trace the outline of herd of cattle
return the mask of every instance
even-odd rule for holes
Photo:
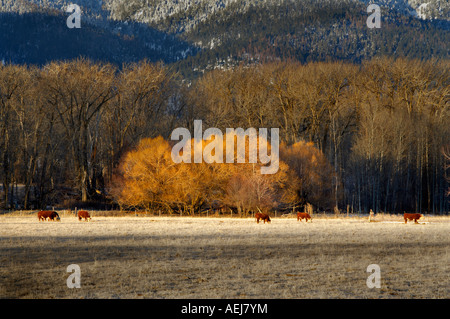
[[[263,220],[264,223],[270,223],[271,221],[269,215],[262,213],[255,213],[256,222],[259,223],[260,220]],[[304,213],[298,212],[297,215],[297,221],[305,219],[305,220],[307,223],[310,219],[312,223],[312,221],[311,217],[308,213]]]
[[[418,218],[419,220],[422,216],[423,215],[416,213],[404,213],[404,220],[406,224],[408,220],[414,220],[415,223],[418,223]],[[260,212],[255,214],[257,224],[261,219],[265,223],[270,223],[271,221],[269,215]],[[312,219],[311,216],[307,213],[298,212],[297,215],[297,221],[302,221],[304,218],[307,223],[309,219],[312,223]]]
[[[38,211],[38,217],[39,221],[60,221],[60,217],[57,212],[53,211]],[[404,213],[404,220],[406,224],[408,220],[414,220],[415,223],[418,223],[418,220],[423,216],[420,214],[416,214]],[[271,221],[269,215],[260,212],[255,214],[257,224],[261,219],[264,223],[270,223]],[[79,221],[85,220],[86,222],[91,220],[90,214],[84,210],[80,210],[77,215]],[[301,221],[305,218],[305,222],[312,221],[311,217],[308,213],[304,213],[298,212],[297,215],[297,221]]]
[[[59,214],[55,211],[39,211],[38,214],[38,220],[41,221],[47,221],[45,220],[52,221],[59,221],[61,220]],[[84,217],[85,221],[89,221],[91,219],[90,215],[87,211],[81,210],[82,211],[78,211],[78,220],[81,221]]]

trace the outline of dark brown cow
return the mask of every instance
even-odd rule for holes
[[[53,211],[42,211],[38,212],[38,217],[39,221],[44,221],[48,219],[49,220],[55,221],[60,221],[60,218],[57,212]]]
[[[418,222],[417,220],[422,217],[422,215],[417,213],[416,214],[412,213],[404,213],[404,219],[406,224],[408,219],[412,221],[413,219],[415,223],[419,223]]]
[[[267,220],[267,223],[270,223],[271,221],[270,217],[266,214],[262,213],[255,213],[255,217],[258,224],[260,219],[264,221],[264,224]]]
[[[90,214],[86,211],[83,210],[79,211],[78,212],[78,217],[79,221],[83,220],[81,219],[84,218],[86,222],[87,221],[91,220]]]
[[[307,213],[303,213],[299,212],[297,214],[297,219],[298,221],[303,219],[307,220],[305,221],[308,222],[308,218],[312,222],[311,216]]]

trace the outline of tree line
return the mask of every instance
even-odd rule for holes
[[[66,62],[53,62],[41,67],[18,65],[0,65],[0,153],[1,205],[3,209],[26,208],[40,208],[49,205],[71,206],[77,201],[86,204],[113,203],[125,207],[193,212],[217,205],[225,205],[244,213],[256,205],[271,209],[288,209],[309,203],[319,210],[350,209],[355,212],[401,212],[406,211],[444,213],[449,211],[447,162],[443,151],[449,144],[449,61],[376,58],[359,64],[336,62],[322,62],[303,64],[296,62],[282,62],[238,66],[231,69],[210,71],[194,81],[185,80],[167,66],[144,61],[119,67],[80,59]],[[176,183],[168,183],[162,173],[158,182],[138,183],[152,180],[151,159],[166,158],[172,130],[180,126],[192,131],[194,120],[202,119],[204,128],[280,128],[280,159],[286,166],[280,166],[280,175],[264,178],[258,177],[251,168],[193,167],[169,166],[167,173]],[[252,185],[265,185],[263,193],[246,192]],[[137,158],[142,158],[141,170],[136,178]],[[150,187],[144,193],[142,185]]]

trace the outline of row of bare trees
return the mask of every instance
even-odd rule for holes
[[[192,91],[196,94],[194,98],[194,117],[203,119],[208,125],[221,128],[229,126],[279,127],[283,141],[289,144],[299,141],[311,141],[324,153],[336,172],[332,185],[335,206],[344,207],[349,206],[355,211],[398,212],[404,211],[449,212],[449,203],[446,197],[445,161],[440,148],[450,143],[449,61],[424,61],[382,58],[365,62],[361,65],[341,63],[313,63],[305,65],[293,62],[268,64],[250,68],[243,67],[232,71],[214,71],[203,76]]]
[[[175,127],[186,127],[192,131],[194,120],[203,119],[203,127],[230,128],[280,128],[280,137],[285,146],[299,149],[290,151],[294,157],[310,153],[309,161],[323,157],[330,168],[313,173],[314,169],[305,159],[299,166],[285,158],[290,174],[294,172],[298,179],[291,189],[296,195],[287,202],[293,205],[302,205],[308,202],[321,209],[350,206],[354,211],[396,212],[409,211],[442,213],[449,211],[444,149],[450,144],[449,79],[449,62],[382,58],[365,62],[360,65],[345,63],[313,63],[305,65],[290,62],[238,67],[232,70],[215,70],[192,82],[182,79],[164,65],[145,62],[117,67],[81,60],[51,63],[41,68],[12,65],[0,66],[0,154],[1,206],[5,208],[26,207],[40,207],[75,198],[85,202],[110,200],[136,207],[154,207],[156,199],[135,204],[118,197],[121,188],[132,190],[134,186],[126,183],[122,163],[145,142],[162,149]],[[211,196],[206,196],[214,187],[199,188],[201,196],[187,195],[181,199],[183,186],[188,191],[197,189],[193,172],[185,173],[179,165],[172,170],[191,176],[190,184],[178,185],[168,200],[159,204],[190,211],[211,203]],[[231,199],[245,196],[244,185],[258,183],[242,173],[234,176],[228,172],[228,179],[208,179],[210,184],[215,183],[229,190],[226,204],[231,206]],[[239,206],[235,200],[233,205],[244,211],[250,208],[250,200]],[[281,204],[278,190],[269,202]],[[315,175],[326,174],[318,184]],[[130,190],[128,196],[138,199]]]
[[[11,65],[0,67],[0,112],[1,140],[0,145],[2,189],[2,206],[10,208],[21,206],[25,208],[40,207],[77,196],[82,201],[102,199],[106,194],[105,187],[124,152],[143,137],[168,133],[182,106],[178,99],[179,87],[173,76],[163,65],[144,62],[126,66],[120,70],[108,64],[96,64],[82,59],[70,62],[53,62],[41,68]]]

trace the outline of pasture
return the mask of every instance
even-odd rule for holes
[[[252,298],[449,298],[449,249],[450,217],[425,217],[416,224],[412,222],[404,223],[402,216],[380,217],[369,223],[367,218],[350,217],[334,218],[313,216],[313,223],[298,222],[294,216],[273,218],[270,224],[258,223],[252,218],[154,217],[103,217],[93,214],[90,222],[79,221],[75,216],[61,215],[61,222],[39,222],[36,215],[23,215],[6,214],[0,216],[0,298]],[[81,270],[81,288],[67,288],[66,280],[71,274],[65,270],[72,264],[78,264]],[[366,281],[369,275],[366,268],[372,264],[380,265],[381,288],[368,288]]]

